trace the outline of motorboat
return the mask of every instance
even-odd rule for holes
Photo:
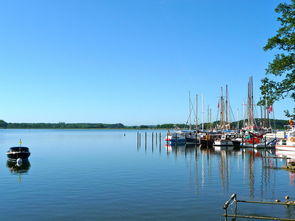
[[[232,141],[229,137],[229,135],[225,134],[223,134],[220,139],[215,140],[213,144],[213,146],[233,146],[233,142]]]
[[[185,133],[181,131],[171,132],[168,131],[167,136],[166,134],[165,140],[166,142],[175,143],[185,143],[186,141],[185,137]]]
[[[19,146],[17,147],[11,147],[7,153],[6,153],[8,158],[14,160],[16,160],[20,158],[21,159],[28,159],[30,155],[29,148],[27,147]]]
[[[185,135],[186,143],[187,144],[195,144],[199,145],[200,143],[201,137],[196,130],[190,130],[186,131],[183,131]]]
[[[277,140],[276,138],[270,139],[263,138],[265,139],[261,140],[263,141],[257,144],[254,144],[254,148],[259,149],[268,149],[275,148]]]

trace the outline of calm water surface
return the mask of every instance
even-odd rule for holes
[[[283,199],[284,195],[289,195],[291,199],[295,200],[295,191],[294,174],[283,170],[274,170],[267,167],[285,164],[282,160],[262,159],[261,155],[269,154],[264,152],[258,153],[237,150],[229,152],[181,146],[177,147],[167,147],[163,141],[160,144],[158,136],[152,143],[151,131],[148,131],[147,144],[143,138],[140,145],[137,144],[137,131],[111,130],[0,130],[0,220],[7,220],[113,220],[224,220],[222,206],[232,193],[237,193],[239,199],[252,200],[268,200]],[[239,212],[245,214],[253,214],[295,218],[295,209],[282,206],[240,205]],[[9,147],[17,144],[20,137],[23,141],[23,145],[30,147],[31,153],[29,164],[18,170],[15,166],[8,163],[5,153]]]

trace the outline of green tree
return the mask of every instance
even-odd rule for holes
[[[262,48],[266,51],[275,49],[279,51],[278,52],[272,62],[269,63],[266,70],[266,74],[274,75],[276,80],[272,80],[266,77],[267,78],[262,79],[262,86],[260,87],[263,99],[260,103],[260,105],[265,104],[272,104],[274,101],[286,98],[287,97],[291,98],[295,103],[295,31],[295,0],[291,0],[289,4],[285,3],[281,3],[276,7],[275,12],[281,15],[277,19],[280,23],[280,27],[277,31],[276,35],[268,39],[267,44]],[[286,109],[286,115],[295,119],[295,107],[292,114]]]
[[[0,128],[7,128],[8,123],[2,120],[0,120]]]

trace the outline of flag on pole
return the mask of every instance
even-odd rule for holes
[[[273,109],[271,104],[268,109],[268,111],[270,114],[273,110]]]

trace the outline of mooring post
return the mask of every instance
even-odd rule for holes
[[[254,133],[252,136],[252,143],[253,143],[252,147],[254,150]]]
[[[138,131],[136,133],[136,140],[137,150],[139,148],[139,144]]]
[[[147,132],[145,132],[145,150],[147,147]]]

